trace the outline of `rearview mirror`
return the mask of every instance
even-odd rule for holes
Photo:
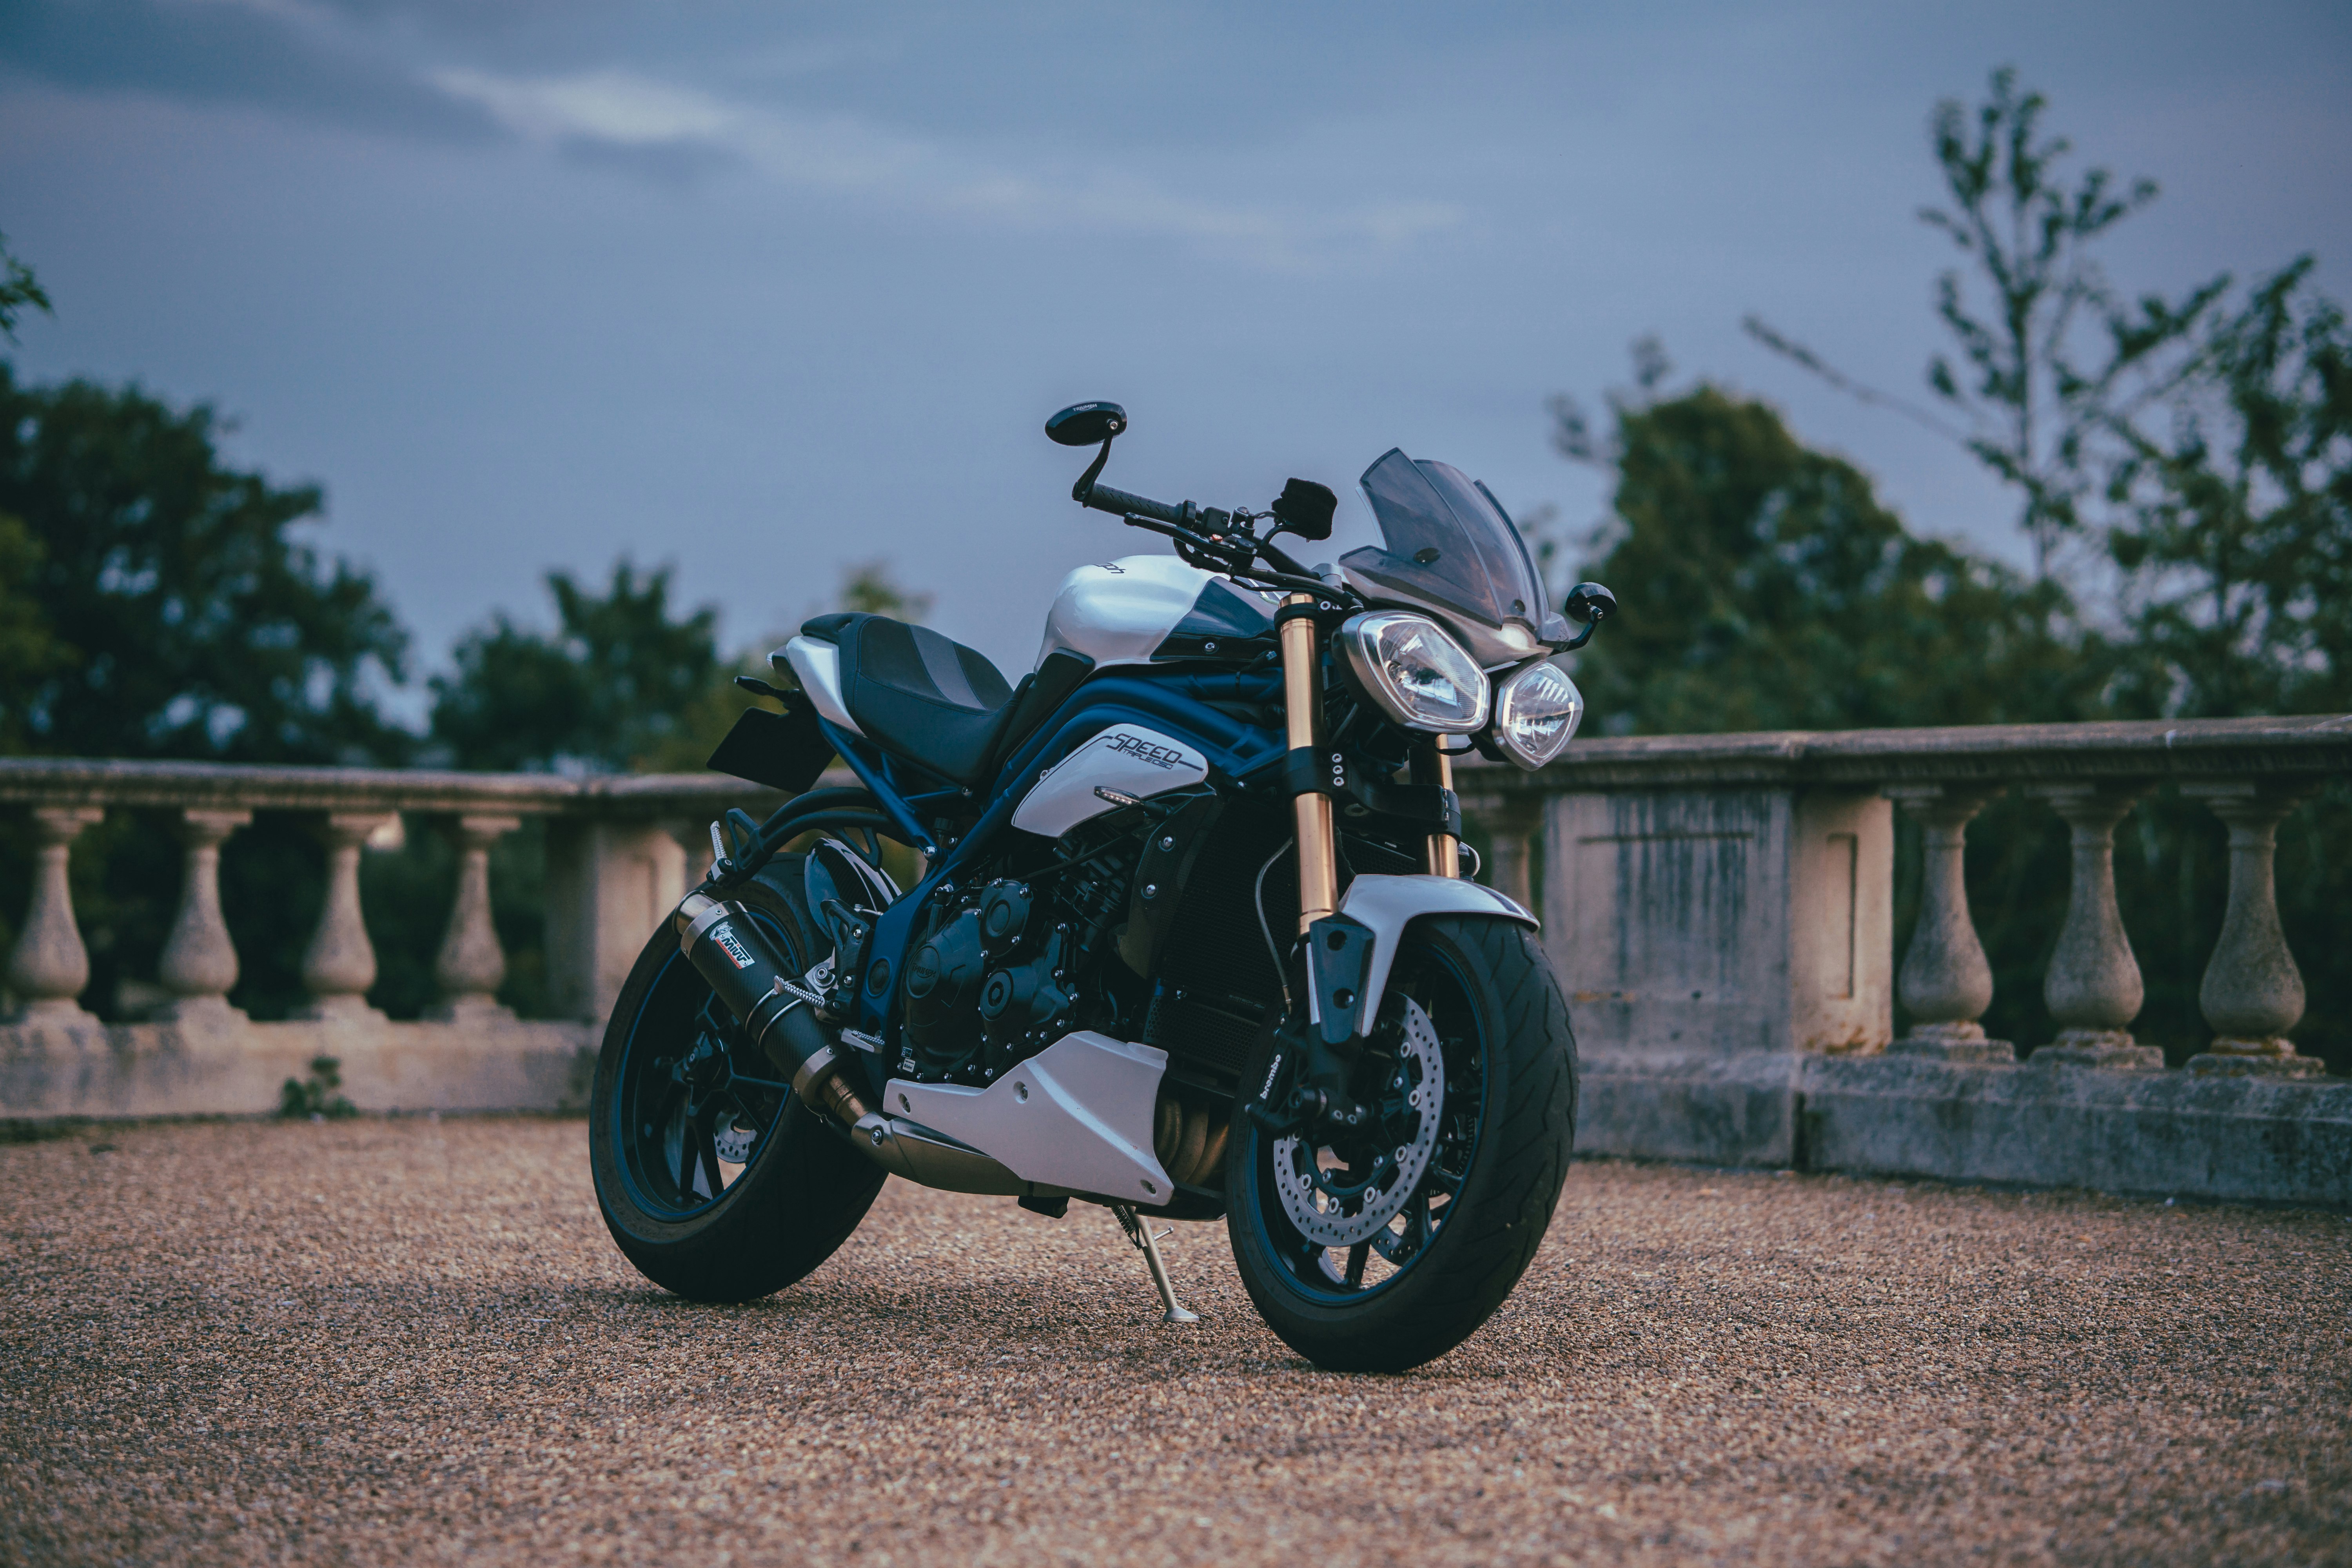
[[[1124,409],[1115,403],[1097,402],[1070,405],[1048,419],[1044,429],[1051,440],[1065,446],[1086,447],[1107,441],[1124,431],[1128,422]]]
[[[1591,626],[1617,614],[1617,602],[1610,590],[1601,583],[1589,581],[1577,584],[1570,590],[1563,605],[1563,613],[1571,622]]]
[[[1284,531],[1313,542],[1328,539],[1332,531],[1337,499],[1331,489],[1316,482],[1292,477],[1270,509]]]

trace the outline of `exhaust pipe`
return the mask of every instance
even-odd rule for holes
[[[852,1087],[844,1080],[829,1037],[782,956],[740,901],[719,901],[698,890],[685,899],[671,918],[683,954],[741,1024],[750,1041],[774,1063],[809,1108],[835,1118],[853,1127],[868,1112]]]
[[[851,1130],[852,1142],[883,1169],[922,1185],[956,1192],[1049,1197],[1062,1191],[1023,1181],[993,1158],[916,1123],[870,1111],[843,1072],[830,1038],[807,997],[787,984],[799,979],[741,902],[716,900],[698,891],[689,894],[672,917],[683,954],[742,1025],[750,1041],[777,1066],[804,1104]]]

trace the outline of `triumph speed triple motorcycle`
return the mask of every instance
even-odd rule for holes
[[[1521,537],[1488,489],[1449,466],[1389,451],[1360,479],[1385,542],[1310,569],[1276,542],[1329,537],[1335,494],[1294,478],[1265,513],[1160,503],[1097,482],[1126,412],[1093,402],[1055,415],[1052,439],[1097,450],[1073,499],[1174,542],[1174,555],[1133,555],[1070,573],[1050,609],[1037,666],[1012,687],[983,656],[927,629],[866,613],[816,616],[771,660],[785,686],[741,682],[785,706],[746,712],[710,765],[792,795],[764,823],[738,809],[711,827],[715,863],[635,961],[606,1029],[592,1091],[591,1160],[603,1215],[624,1254],[650,1279],[693,1300],[740,1301],[779,1290],[816,1268],[856,1226],[888,1173],[944,1191],[1004,1195],[1058,1218],[1073,1198],[1109,1206],[1146,1262],[1170,1321],[1184,1321],[1156,1245],[1153,1219],[1224,1220],[1242,1279],[1268,1325],[1302,1355],[1334,1370],[1404,1370],[1461,1343],[1506,1298],[1540,1243],[1566,1173],[1578,1086],[1568,1011],[1527,909],[1468,877],[1450,759],[1470,749],[1532,769],[1557,756],[1577,729],[1583,700],[1556,656],[1581,645],[1616,607],[1605,587],[1585,583],[1552,612]],[[908,890],[884,872],[880,837],[912,847],[925,868]],[[814,788],[836,755],[859,784]]]

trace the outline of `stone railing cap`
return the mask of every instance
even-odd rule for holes
[[[1456,778],[1464,794],[1776,783],[1820,783],[1865,787],[1904,782],[2000,784],[2055,779],[2146,779],[2352,772],[2352,714],[2287,717],[1811,731],[1772,731],[1578,739],[1559,760],[1535,773],[1468,757]]]
[[[577,777],[547,774],[53,758],[0,758],[0,802],[33,805],[101,805],[109,806],[449,813],[562,814],[643,817],[713,813],[739,804],[756,810],[771,809],[784,797],[775,791],[713,772]]]

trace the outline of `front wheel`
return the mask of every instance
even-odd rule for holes
[[[1400,1372],[1441,1355],[1467,1338],[1507,1298],[1539,1246],[1562,1186],[1571,1150],[1577,1089],[1574,1045],[1565,1002],[1533,932],[1517,924],[1490,919],[1426,918],[1409,928],[1391,973],[1380,1025],[1359,1066],[1355,1093],[1377,1110],[1376,1127],[1341,1146],[1318,1146],[1304,1136],[1275,1137],[1241,1117],[1226,1151],[1227,1223],[1240,1275],[1258,1310],[1278,1336],[1316,1364],[1336,1371]],[[1267,1040],[1244,1081],[1266,1070]]]

